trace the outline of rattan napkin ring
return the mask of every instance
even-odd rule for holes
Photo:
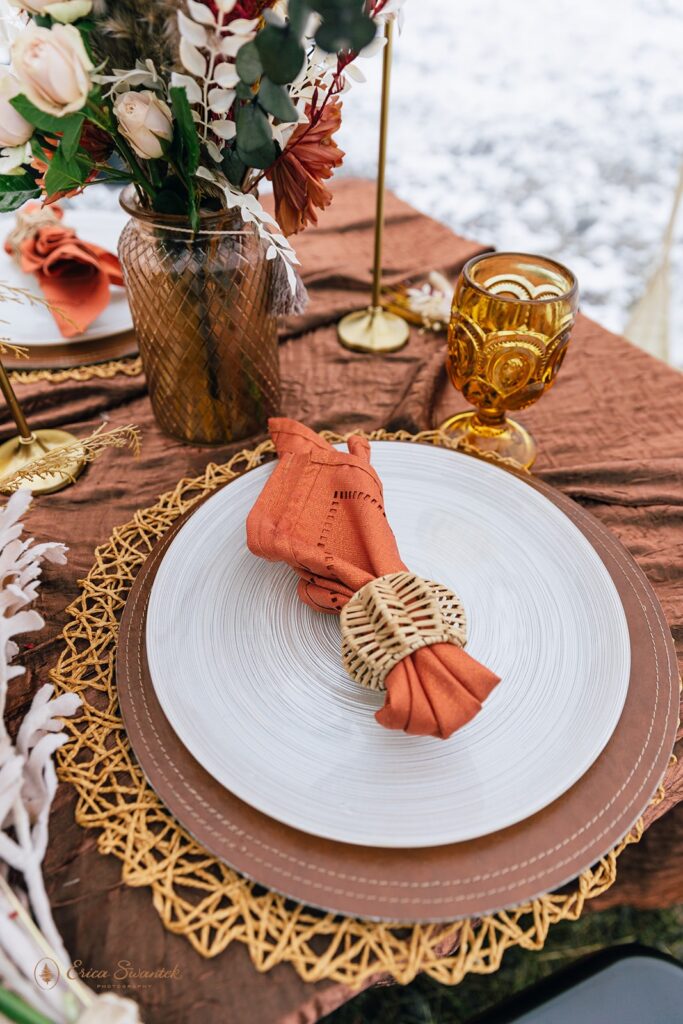
[[[342,662],[349,675],[358,683],[373,689],[385,690],[385,679],[398,662],[423,647],[448,642],[464,648],[467,637],[467,624],[464,608],[458,597],[446,587],[407,571],[382,576],[367,583],[352,596],[341,612]]]

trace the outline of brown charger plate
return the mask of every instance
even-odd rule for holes
[[[137,338],[133,329],[118,334],[94,340],[72,342],[56,345],[37,345],[25,346],[28,353],[27,358],[14,358],[9,355],[3,356],[3,363],[8,370],[14,371],[43,369],[54,370],[69,369],[80,366],[120,360],[138,354]]]
[[[673,746],[678,718],[678,673],[670,631],[653,590],[633,559],[604,526],[571,500],[540,481],[521,477],[559,507],[587,537],[608,569],[623,603],[631,640],[631,675],[626,703],[615,732],[597,761],[569,791],[543,810],[515,826],[472,841],[416,850],[366,848],[321,839],[281,824],[250,807],[214,780],[194,759],[174,733],[155,696],[146,658],[146,612],[153,582],[167,548],[194,509],[178,520],[157,544],[141,568],[132,587],[122,616],[117,653],[117,683],[122,715],[134,752],[149,782],[181,824],[211,853],[254,881],[308,905],[357,917],[415,922],[444,921],[483,914],[518,905],[565,884],[612,850],[643,812],[663,775]]]

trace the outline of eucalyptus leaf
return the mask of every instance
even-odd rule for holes
[[[15,175],[0,175],[0,212],[10,212],[20,207],[25,201],[39,197],[40,191],[31,175],[27,173]]]
[[[365,0],[307,0],[311,8],[321,16],[321,23],[316,33],[315,42],[324,50],[331,53],[343,51],[358,52],[371,42],[376,32],[376,25],[366,12]]]
[[[239,158],[248,166],[259,169],[266,169],[271,166],[277,155],[277,147],[273,139],[271,126],[266,115],[256,104],[250,103],[241,108],[237,116],[237,146],[236,151]]]
[[[251,85],[255,84],[259,79],[263,73],[263,69],[258,49],[255,43],[252,41],[242,46],[237,54],[236,63],[236,68],[242,82]]]
[[[251,87],[242,82],[239,82],[236,87],[235,92],[238,99],[248,101],[253,100],[253,92]]]
[[[268,25],[259,32],[254,41],[259,53],[264,73],[276,84],[287,84],[293,81],[299,73],[304,63],[305,55],[303,47],[290,27],[280,28],[272,25]]]
[[[342,51],[358,52],[371,43],[376,33],[376,26],[370,17],[362,16],[349,23],[344,20],[325,20],[318,29],[315,36],[315,41],[320,48],[331,53]]]
[[[307,0],[289,0],[288,9],[288,17],[291,29],[299,39],[302,36],[311,12],[311,8]]]
[[[247,167],[237,154],[235,149],[231,147],[226,149],[223,155],[222,166],[228,180],[234,187],[240,187],[244,179]]]
[[[272,82],[268,77],[263,77],[261,81],[258,96],[258,103],[266,112],[271,114],[281,122],[290,123],[298,120],[298,113],[285,88]]]

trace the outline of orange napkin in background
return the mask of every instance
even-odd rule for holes
[[[299,574],[298,597],[315,610],[338,613],[356,591],[374,578],[406,569],[384,512],[382,483],[370,463],[370,445],[364,437],[351,437],[348,441],[349,454],[336,450],[310,429],[292,419],[270,419],[269,428],[280,459],[247,519],[247,543],[251,552],[270,561],[285,561]],[[375,718],[382,726],[415,734],[446,738],[474,717],[500,679],[455,644],[438,644],[420,649],[397,664],[386,678],[386,702]]]
[[[51,312],[63,337],[70,338],[83,333],[110,303],[110,284],[123,286],[123,278],[118,258],[100,246],[80,240],[73,229],[57,223],[40,225],[35,233],[21,242],[17,251],[6,241],[5,250],[17,258],[22,271],[35,274],[45,297],[52,307]],[[62,216],[62,210],[55,210],[58,216]]]

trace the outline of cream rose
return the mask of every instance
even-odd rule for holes
[[[139,92],[131,91],[120,94],[114,105],[114,113],[117,118],[121,132],[131,145],[136,154],[144,159],[159,159],[163,154],[162,140],[171,141],[173,134],[172,113],[167,104],[152,91],[144,90]]]
[[[26,143],[33,133],[33,126],[12,107],[10,100],[21,93],[21,86],[16,78],[8,69],[3,67],[0,71],[0,147],[14,148]]]
[[[10,0],[13,6],[33,14],[43,14],[50,15],[54,20],[64,23],[70,23],[90,13],[93,5],[92,0],[42,0]]]
[[[49,29],[31,23],[12,45],[12,66],[19,80],[22,91],[38,109],[58,117],[80,110],[85,104],[91,85],[89,73],[93,68],[78,30],[71,25],[56,24]]]

